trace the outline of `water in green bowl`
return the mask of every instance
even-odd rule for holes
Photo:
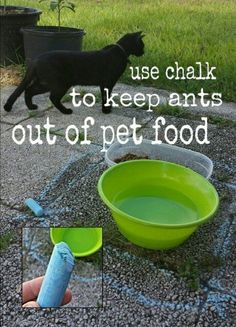
[[[161,224],[184,224],[193,222],[199,219],[199,213],[193,201],[179,191],[161,186],[157,187],[150,185],[142,186],[140,189],[136,186],[135,188],[129,189],[119,194],[119,196],[115,199],[114,204],[119,209],[127,214],[145,221]]]

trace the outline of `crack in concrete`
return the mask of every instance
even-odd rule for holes
[[[0,199],[0,204],[10,209],[11,210],[19,211],[20,212],[24,212],[28,210],[23,206],[24,205],[20,206],[16,204],[11,204],[7,202],[2,199]]]

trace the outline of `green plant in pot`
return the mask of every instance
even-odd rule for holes
[[[74,12],[75,12],[75,4],[66,0],[51,0],[50,3],[50,9],[53,11],[57,11],[57,15],[58,29],[59,33],[61,29],[61,18],[62,10],[64,9],[68,9]],[[44,2],[48,0],[46,0],[41,0],[38,2]]]
[[[84,30],[82,29],[61,26],[62,15],[64,10],[69,10],[75,13],[75,4],[67,0],[50,0],[50,10],[56,11],[57,17],[57,26],[42,26],[28,27],[22,29],[24,38],[24,46],[26,57],[26,63],[28,64],[35,58],[41,54],[47,52],[57,50],[62,50],[81,51],[82,47],[82,41],[85,34]],[[48,0],[40,0],[41,3]]]
[[[30,26],[36,25],[40,17],[41,11],[37,9],[33,8],[24,7],[16,6],[9,6],[5,0],[3,6],[0,6],[0,20],[1,40],[0,63],[2,65],[8,65],[13,63],[17,63],[21,62],[24,58],[24,54],[23,39],[22,35],[20,31],[22,27],[32,25]]]

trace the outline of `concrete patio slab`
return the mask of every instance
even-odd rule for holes
[[[3,327],[11,326],[13,319],[16,326],[33,326],[37,319],[37,325],[86,326],[179,326],[202,327],[206,326],[225,327],[233,326],[236,314],[235,265],[235,225],[236,181],[235,130],[231,127],[209,124],[209,135],[210,145],[200,145],[194,142],[188,147],[179,142],[176,144],[208,155],[214,161],[214,171],[211,180],[220,195],[220,208],[215,218],[202,226],[180,247],[166,251],[149,251],[131,244],[118,232],[109,211],[100,199],[97,190],[97,182],[103,171],[107,168],[101,150],[101,137],[98,127],[102,124],[117,126],[122,123],[128,125],[134,116],[144,127],[138,132],[146,138],[153,138],[152,125],[156,117],[155,113],[149,114],[143,110],[122,108],[113,110],[111,115],[101,115],[99,105],[94,109],[81,108],[69,116],[63,116],[54,108],[44,112],[36,117],[30,117],[20,101],[18,111],[10,113],[8,118],[4,115],[2,142],[2,212],[1,231],[3,235],[14,230],[15,235],[9,245],[3,252]],[[49,310],[28,311],[22,310],[20,300],[21,268],[20,258],[21,248],[21,234],[17,227],[54,226],[103,226],[105,235],[103,254],[104,259],[103,272],[104,276],[103,281],[104,286],[103,305],[98,308]],[[57,132],[63,132],[68,124],[78,124],[91,113],[97,122],[91,135],[94,144],[84,147],[76,145],[71,147],[60,135],[55,146],[43,145],[39,148],[27,143],[18,146],[11,141],[12,127],[20,122],[24,127],[28,124],[42,124],[48,115],[57,126]],[[23,205],[24,199],[29,196],[33,197],[45,208],[45,214],[39,219]],[[172,123],[178,128],[185,124],[189,124],[195,128],[200,121],[165,116],[168,124]],[[133,92],[138,92],[136,87],[117,85],[117,91],[122,92],[128,89]],[[219,114],[235,119],[230,105],[228,111]],[[187,277],[180,273],[187,265],[190,272]],[[87,287],[92,291],[92,284],[88,283]],[[162,97],[167,97],[168,93],[164,92]],[[155,90],[146,88],[144,92]],[[9,271],[12,276],[9,284]]]

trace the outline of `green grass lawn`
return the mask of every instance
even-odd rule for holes
[[[96,49],[110,43],[114,43],[123,33],[142,30],[146,33],[145,42],[146,54],[141,58],[131,58],[132,65],[159,66],[161,74],[159,79],[155,81],[149,80],[145,81],[145,85],[154,85],[159,88],[174,90],[181,92],[199,92],[202,86],[206,92],[222,92],[223,98],[227,100],[236,101],[236,0],[115,0],[73,0],[77,7],[75,15],[72,11],[65,10],[62,16],[62,22],[64,26],[84,28],[87,34],[84,40],[84,49]],[[174,64],[175,60],[185,67],[193,64],[197,61],[208,62],[213,66],[217,66],[216,76],[218,80],[200,81],[174,81],[166,79],[164,73],[166,67]],[[11,5],[15,4],[40,8],[44,11],[41,16],[40,25],[56,25],[56,13],[49,11],[49,0],[42,3],[34,0],[12,0]],[[128,69],[122,80],[128,83],[132,83]]]

